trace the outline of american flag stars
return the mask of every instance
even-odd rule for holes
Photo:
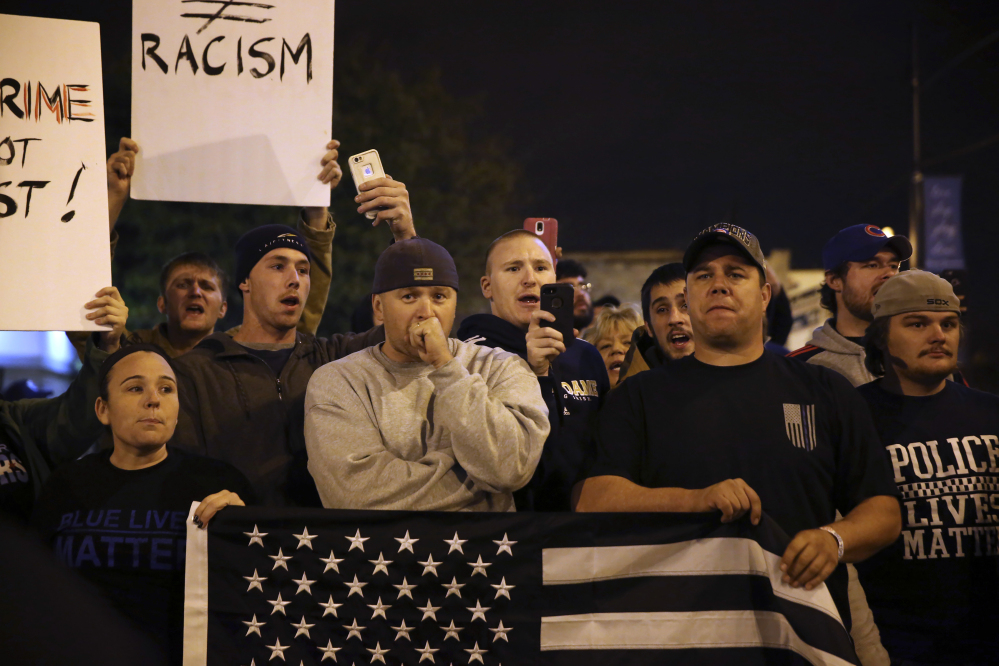
[[[239,619],[246,629],[239,634],[249,647],[242,664],[250,660],[251,654],[261,662],[274,660],[310,663],[330,662],[354,665],[388,663],[497,666],[504,652],[495,652],[491,645],[510,643],[507,610],[515,586],[506,579],[511,572],[492,556],[512,555],[516,542],[503,532],[502,539],[462,538],[458,530],[450,537],[409,529],[386,534],[375,525],[361,529],[352,524],[353,535],[320,531],[279,529],[269,522],[262,533],[256,524],[252,532],[242,532],[248,547],[262,547],[247,563],[270,559],[273,563],[268,576],[262,576],[257,567],[241,577],[246,583],[247,614]],[[337,542],[348,541],[350,546],[336,555]],[[250,612],[265,601],[269,616],[261,609]],[[378,558],[363,555],[368,547]]]

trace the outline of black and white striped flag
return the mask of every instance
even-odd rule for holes
[[[815,406],[783,403],[783,407],[786,432],[788,438],[795,446],[810,451],[814,449],[816,445],[815,420]]]
[[[767,516],[757,528],[745,520],[723,526],[716,515],[626,514],[528,514],[426,513],[264,509],[231,507],[218,514],[207,532],[188,527],[184,665],[339,664],[353,666],[376,664],[519,666],[608,666],[612,664],[857,664],[851,642],[826,586],[807,591],[782,584],[778,561],[789,539]]]

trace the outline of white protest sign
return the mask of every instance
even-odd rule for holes
[[[99,25],[95,23],[0,15],[0,330],[100,330],[85,318],[84,304],[92,299],[98,290],[111,284],[109,244],[103,90]]]
[[[134,199],[309,206],[327,206],[330,188],[317,180],[326,145],[331,139],[334,0],[268,0],[264,2],[234,2],[226,0],[133,0],[131,135],[140,147],[130,193]]]

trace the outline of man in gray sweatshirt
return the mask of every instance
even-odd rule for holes
[[[900,263],[910,258],[913,248],[905,236],[888,236],[877,226],[860,224],[843,229],[824,245],[822,254],[825,277],[821,295],[822,306],[831,311],[832,317],[814,331],[812,338],[807,345],[788,354],[805,362],[830,368],[845,376],[855,387],[875,380],[865,366],[862,338],[872,319],[871,310],[874,296],[886,280],[899,272]]]
[[[395,243],[382,253],[376,265],[372,302],[375,315],[384,322],[385,342],[326,365],[315,372],[308,386],[305,404],[305,435],[310,471],[325,507],[358,509],[514,511],[513,492],[530,482],[549,431],[548,413],[534,373],[517,354],[447,338],[455,319],[458,279],[453,260],[444,248],[425,239],[416,238]]]

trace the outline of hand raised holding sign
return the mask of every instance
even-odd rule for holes
[[[332,140],[326,144],[327,151],[320,162],[322,167],[317,179],[325,184],[329,184],[331,190],[335,189],[341,181],[343,173],[338,163],[338,149],[341,143],[336,140]],[[314,228],[325,228],[328,212],[328,207],[303,207],[303,217],[307,224]]]
[[[122,137],[119,143],[119,150],[107,159],[107,180],[109,219],[110,229],[113,230],[117,220],[129,196],[131,181],[135,168],[135,161],[139,148],[138,144],[130,138]]]
[[[359,204],[358,213],[362,214],[373,210],[377,212],[371,226],[376,226],[382,222],[388,222],[396,242],[416,237],[410,203],[409,194],[404,183],[393,180],[390,175],[385,177],[369,180],[360,184],[358,188],[360,192],[355,198],[355,202]]]
[[[86,319],[90,320],[99,325],[112,326],[111,330],[100,332],[100,347],[104,352],[113,353],[120,348],[120,340],[125,330],[127,321],[128,309],[117,288],[112,286],[103,288],[95,294],[95,299],[85,304],[85,309],[94,310],[86,315]]]

